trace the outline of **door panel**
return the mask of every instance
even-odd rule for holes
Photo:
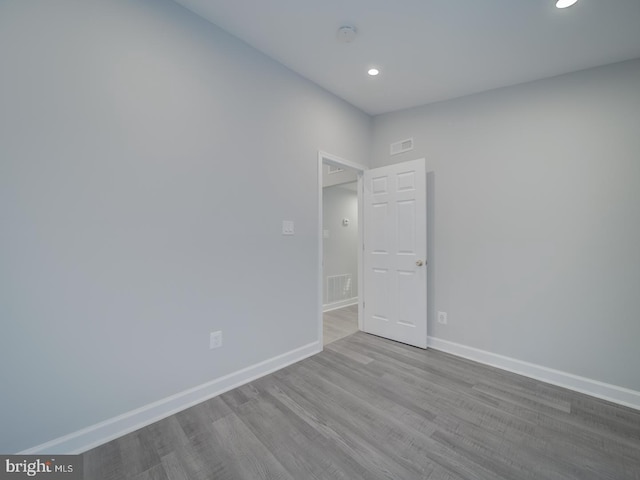
[[[388,203],[376,203],[371,206],[372,210],[371,241],[371,246],[375,254],[382,255],[388,254],[389,250],[388,233],[389,225],[387,225],[388,211]]]
[[[364,331],[426,349],[427,335],[426,294],[426,176],[424,159],[364,171]]]
[[[398,216],[397,223],[398,227],[397,232],[398,237],[398,242],[397,246],[399,255],[415,255],[416,250],[415,225],[416,221],[415,214],[416,205],[414,200],[409,200],[407,201],[399,201],[397,204],[397,210]]]
[[[374,267],[371,277],[372,294],[378,297],[384,297],[388,296],[391,290],[389,270]],[[383,303],[384,304],[379,304],[372,315],[379,320],[388,321],[389,317],[388,305]]]

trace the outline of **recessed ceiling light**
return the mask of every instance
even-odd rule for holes
[[[578,1],[576,0],[557,0],[556,3],[556,7],[560,9],[566,8],[571,6],[575,4]]]
[[[376,76],[380,73],[378,69],[376,68],[371,68],[368,70],[368,74],[371,76]]]

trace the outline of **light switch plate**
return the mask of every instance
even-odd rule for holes
[[[295,228],[294,221],[287,220],[283,220],[282,225],[282,234],[285,235],[294,235],[295,233]]]
[[[222,346],[222,331],[212,331],[214,332],[210,332],[210,342],[209,347],[210,349],[214,349],[218,348]]]

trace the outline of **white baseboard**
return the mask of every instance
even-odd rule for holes
[[[508,357],[433,337],[429,337],[427,343],[428,347],[481,363],[525,376],[548,383],[582,393],[628,407],[640,410],[640,392],[560,371]]]
[[[355,297],[348,299],[337,302],[332,303],[323,305],[323,312],[327,312],[353,305],[358,304],[358,297]]]
[[[148,425],[235,388],[306,358],[322,351],[322,346],[318,341],[309,344],[214,380],[176,394],[75,432],[20,452],[21,455],[44,454],[79,454],[126,434]]]

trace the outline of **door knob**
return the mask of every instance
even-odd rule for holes
[[[422,260],[418,260],[417,259],[416,264],[418,267],[423,266],[424,262]]]

